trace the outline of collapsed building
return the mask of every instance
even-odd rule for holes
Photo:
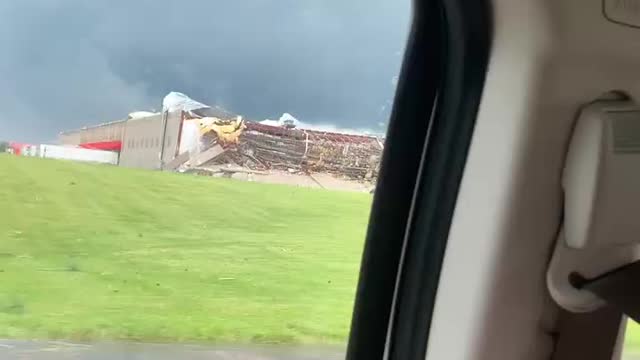
[[[212,172],[249,171],[262,172],[274,170],[281,170],[293,173],[329,173],[335,176],[371,182],[376,180],[383,147],[383,138],[375,136],[322,131],[297,127],[295,123],[288,121],[278,124],[248,121],[219,107],[210,107],[195,101],[180,93],[170,93],[164,100],[162,113],[134,112],[126,119],[60,133],[59,140],[62,144],[118,152],[121,166],[189,172]]]
[[[312,130],[278,127],[252,122],[247,122],[242,129],[237,141],[231,144],[227,143],[214,132],[204,133],[203,140],[207,148],[220,144],[224,151],[208,163],[222,165],[231,164],[255,170],[266,170],[277,169],[291,171],[297,171],[305,173],[324,172],[355,179],[375,179],[377,175],[383,145],[381,141],[375,137],[324,132]]]

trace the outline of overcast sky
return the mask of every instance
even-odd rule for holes
[[[52,141],[59,131],[123,118],[131,111],[160,109],[163,96],[170,91],[180,91],[203,103],[221,106],[252,119],[278,118],[285,111],[307,123],[332,124],[340,127],[378,130],[387,117],[401,62],[410,19],[410,0],[404,0],[102,0],[1,0],[0,8],[0,139],[23,141]]]

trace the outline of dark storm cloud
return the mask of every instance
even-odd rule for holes
[[[77,0],[0,1],[0,138],[46,141],[54,139],[57,131],[125,117],[127,113],[136,110],[159,109],[162,97],[171,90],[183,92],[204,103],[220,105],[252,119],[276,118],[285,111],[308,123],[334,124],[341,127],[374,129],[388,117],[388,106],[394,91],[394,78],[399,70],[409,19],[409,1],[272,0],[217,1],[211,0],[171,1]]]

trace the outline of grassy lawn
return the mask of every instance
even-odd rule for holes
[[[368,194],[325,191],[58,161],[0,155],[0,338],[58,338],[82,340],[113,339],[231,343],[303,343],[314,344],[343,343],[347,336],[371,198]]]
[[[626,331],[625,338],[625,343],[624,348],[626,352],[631,354],[640,355],[640,325],[629,319],[628,324]]]

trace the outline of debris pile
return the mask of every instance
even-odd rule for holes
[[[242,132],[235,142],[226,142],[214,131],[207,132],[202,136],[204,150],[220,145],[225,150],[209,160],[202,166],[229,165],[259,171],[275,169],[299,173],[324,172],[347,178],[371,181],[376,180],[379,169],[383,145],[381,140],[373,136],[341,134],[302,129],[273,126],[252,122],[246,122]]]
[[[338,177],[374,183],[377,179],[383,147],[382,139],[372,136],[320,131],[302,128],[303,124],[290,114],[284,113],[279,120],[265,120],[261,122],[250,122],[219,107],[211,107],[196,101],[181,93],[171,92],[163,99],[163,107],[164,111],[181,111],[183,119],[178,157],[164,167],[167,169],[202,173],[239,172],[256,174],[276,170],[302,174],[321,173],[328,173]]]

